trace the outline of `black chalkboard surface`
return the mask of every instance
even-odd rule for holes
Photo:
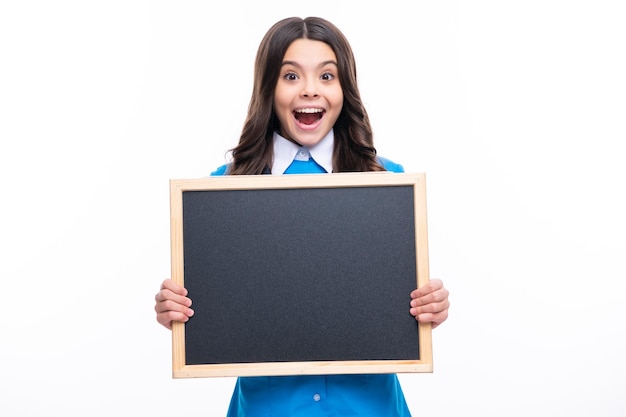
[[[429,326],[418,324],[409,313],[409,292],[428,281],[428,263],[424,174],[358,173],[353,174],[265,176],[229,176],[190,180],[171,180],[172,278],[188,289],[195,313],[186,324],[176,323],[173,330],[173,376],[179,378],[189,377],[353,373],[432,372],[432,357]]]

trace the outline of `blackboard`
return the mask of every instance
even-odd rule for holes
[[[427,229],[424,174],[390,173],[351,173],[327,175],[232,176],[170,181],[171,205],[172,278],[188,289],[195,313],[186,324],[175,323],[173,330],[173,374],[175,378],[196,377],[354,373],[432,372],[432,356],[429,325],[418,324],[409,313],[409,292],[428,281]]]

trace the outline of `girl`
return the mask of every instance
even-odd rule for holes
[[[350,45],[338,28],[324,19],[313,17],[303,19],[294,17],[282,20],[273,25],[261,41],[256,58],[253,92],[247,116],[238,145],[232,149],[232,162],[219,167],[212,175],[280,174],[380,171],[404,172],[402,166],[377,155],[373,142],[372,130],[358,90],[355,61]],[[278,416],[302,417],[362,415],[387,417],[411,416],[396,375],[378,374],[370,375],[285,376],[277,377],[238,377],[227,416]],[[440,280],[431,280],[427,285],[410,293],[410,312],[419,322],[432,322],[433,329],[447,319],[449,306],[448,293]],[[186,322],[194,314],[186,290],[168,278],[163,283],[155,298],[157,321],[170,330],[173,321]]]

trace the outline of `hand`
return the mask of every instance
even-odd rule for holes
[[[157,314],[157,319],[158,323],[171,330],[173,321],[187,322],[194,312],[191,308],[191,299],[187,297],[187,290],[170,279],[165,279],[161,285],[160,290],[155,297],[155,310]]]
[[[432,322],[432,328],[435,328],[446,320],[448,316],[449,302],[448,298],[449,292],[443,285],[442,281],[437,279],[432,279],[424,286],[411,292],[410,313],[415,317],[417,321],[424,323]]]

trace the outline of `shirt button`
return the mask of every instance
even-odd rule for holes
[[[316,394],[313,395],[313,400],[316,402],[320,401],[321,397],[320,395],[316,393]]]
[[[302,147],[301,147],[296,154],[296,155],[294,159],[300,161],[308,161],[310,156],[310,155],[309,151],[306,148]]]

